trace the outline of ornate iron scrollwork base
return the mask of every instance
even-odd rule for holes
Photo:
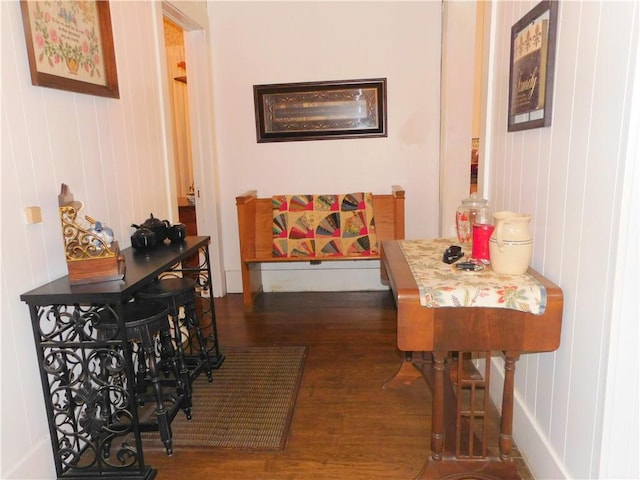
[[[46,399],[50,420],[55,427],[56,437],[52,441],[60,477],[90,474],[117,469],[129,470],[140,466],[141,448],[132,426],[136,412],[135,398],[130,395],[128,369],[132,369],[131,358],[124,350],[117,326],[109,330],[100,329],[100,317],[98,313],[104,306],[52,305],[32,307],[32,314],[36,317],[40,337],[39,352],[42,370],[46,373],[48,395]]]

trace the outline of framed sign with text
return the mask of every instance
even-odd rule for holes
[[[508,112],[508,132],[550,126],[551,122],[557,22],[558,1],[548,0],[538,4],[511,28],[511,38],[510,73]]]
[[[107,0],[89,1],[23,1],[21,7],[32,84],[75,92],[115,98],[119,98],[119,93],[109,5]]]
[[[386,78],[375,79],[294,83],[284,84],[254,85],[254,100],[258,143],[283,141],[367,137],[387,137],[386,102]]]

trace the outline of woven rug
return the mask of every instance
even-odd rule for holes
[[[192,420],[187,420],[183,412],[179,412],[171,424],[174,450],[178,451],[183,448],[230,448],[257,450],[281,450],[285,448],[296,401],[298,389],[303,371],[307,348],[303,346],[268,346],[264,347],[226,347],[222,349],[225,359],[219,370],[214,371],[213,383],[209,383],[205,374],[200,375],[193,384]],[[143,432],[142,437],[144,450],[165,450],[157,432]]]

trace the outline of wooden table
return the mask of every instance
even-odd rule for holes
[[[29,306],[53,453],[58,479],[103,479],[152,480],[158,471],[145,464],[140,432],[147,429],[154,429],[154,425],[147,425],[139,418],[136,397],[136,376],[133,347],[126,337],[122,306],[161,274],[190,277],[196,279],[196,291],[201,327],[205,333],[209,362],[215,368],[219,368],[225,357],[220,351],[215,317],[208,247],[210,237],[186,237],[186,242],[175,244],[164,243],[145,253],[128,248],[121,252],[125,260],[126,272],[123,280],[76,285],[71,285],[67,275],[21,295],[21,299]],[[196,376],[204,366],[200,351],[190,340],[191,334],[185,330],[185,359]],[[118,320],[118,334],[106,336],[100,334],[100,311],[111,308]],[[185,260],[195,255],[199,263],[185,265]],[[177,403],[172,407],[174,412],[180,407]]]
[[[502,308],[472,307],[429,308],[421,306],[419,288],[398,241],[383,241],[381,249],[381,279],[392,288],[397,307],[397,345],[404,352],[430,352],[429,359],[419,366],[433,392],[431,442],[432,455],[417,478],[424,479],[442,478],[449,475],[465,475],[451,478],[520,478],[511,459],[515,364],[521,353],[553,351],[559,347],[563,304],[562,292],[560,288],[533,270],[528,271],[546,288],[547,304],[544,314],[538,315]],[[469,408],[461,406],[464,389],[468,391],[484,390],[484,399],[488,401],[489,368],[485,369],[484,379],[469,366],[468,355],[462,352],[483,352],[488,364],[491,351],[502,351],[505,359],[505,374],[498,446],[499,458],[486,458],[486,445],[482,445],[478,456],[478,443],[474,444],[475,434],[468,418],[466,432],[464,417]],[[420,375],[414,367],[418,362],[406,361],[396,376],[388,383],[390,387],[408,383]],[[456,407],[456,412],[445,411],[445,407],[452,407],[445,399],[452,399]],[[461,454],[460,449],[466,445],[472,449],[465,454]],[[457,359],[451,360],[449,352],[457,352]],[[477,412],[482,417],[485,412],[480,408]]]

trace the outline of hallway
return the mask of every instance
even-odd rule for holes
[[[171,458],[155,451],[145,455],[145,462],[158,469],[157,480],[183,479],[258,480],[342,479],[357,480],[410,480],[419,473],[429,453],[430,395],[425,383],[419,379],[407,388],[399,390],[382,390],[381,385],[395,374],[403,358],[395,345],[395,307],[390,293],[383,292],[308,293],[282,293],[261,295],[252,314],[243,314],[241,294],[216,299],[216,311],[223,353],[225,345],[309,345],[309,350],[287,448],[281,452],[260,452],[225,450],[176,452]],[[531,478],[523,468],[523,478]]]

